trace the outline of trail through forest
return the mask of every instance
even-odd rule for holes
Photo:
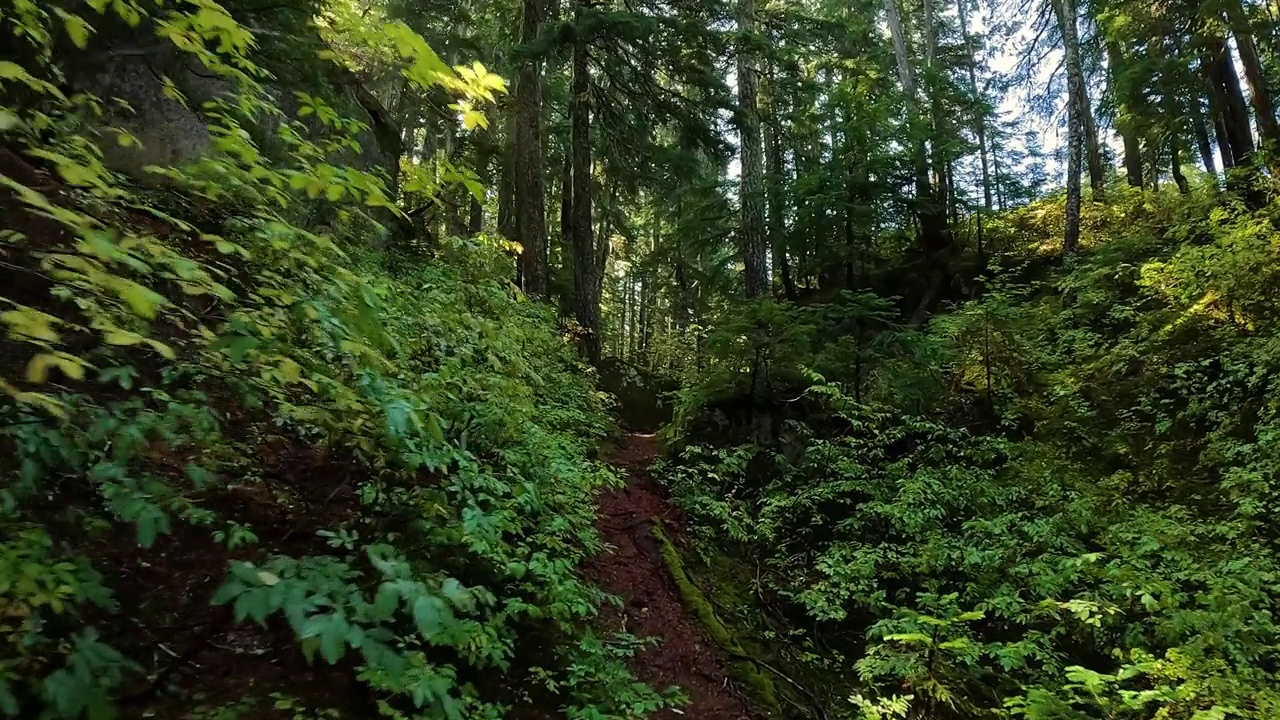
[[[612,550],[593,560],[587,572],[603,589],[622,598],[622,607],[609,606],[605,610],[605,619],[611,629],[621,630],[642,638],[656,638],[658,643],[640,650],[631,664],[637,678],[661,689],[676,685],[686,690],[690,703],[676,710],[666,709],[653,717],[666,720],[682,717],[703,720],[746,720],[751,717],[742,699],[731,683],[723,660],[688,608],[683,605],[680,594],[661,557],[659,544],[651,532],[656,520],[661,520],[669,533],[679,533],[679,519],[674,508],[670,507],[659,485],[648,475],[648,468],[658,454],[658,443],[652,435],[629,434],[609,459],[626,479],[626,486],[604,492],[599,501],[598,530]]]

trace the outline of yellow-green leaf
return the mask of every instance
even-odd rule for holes
[[[285,382],[290,383],[298,382],[301,378],[302,370],[301,366],[296,362],[288,358],[283,358],[279,365],[279,372],[281,377]]]
[[[56,417],[65,419],[67,416],[63,403],[56,399],[46,394],[34,392],[21,392],[13,396],[17,402],[35,405],[40,407]]]
[[[9,335],[52,343],[60,341],[60,335],[52,328],[59,322],[57,318],[29,307],[24,307],[0,313],[0,321],[9,326]]]
[[[0,80],[7,80],[20,79],[24,81],[30,77],[23,67],[11,61],[0,61]]]
[[[176,359],[176,352],[168,345],[159,341],[151,339],[147,339],[145,343],[166,359],[171,360]]]
[[[66,353],[43,353],[35,355],[28,363],[26,374],[28,382],[39,384],[48,381],[48,372],[50,368],[56,367],[66,376],[75,380],[83,380],[87,364],[81,359]]]
[[[122,346],[130,346],[138,344],[146,339],[141,335],[130,331],[119,329],[114,329],[106,332],[103,338],[104,342],[111,345]]]
[[[0,108],[0,132],[8,131],[20,125],[21,121],[19,117],[8,109]]]
[[[483,113],[472,109],[468,108],[463,111],[462,120],[464,127],[469,130],[479,127],[484,128],[488,128],[488,123],[487,119]]]
[[[82,18],[77,15],[60,11],[59,14],[63,19],[65,28],[68,35],[76,46],[82,49],[87,46],[89,35],[93,32],[93,28]]]
[[[161,295],[150,289],[133,281],[124,280],[117,284],[117,293],[130,307],[134,313],[145,318],[152,319],[156,317],[157,308],[169,304],[168,300]]]

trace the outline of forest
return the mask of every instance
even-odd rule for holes
[[[0,0],[0,717],[40,720],[414,720],[979,720],[1274,720],[1280,717],[1280,532],[1267,518],[1280,511],[1280,123],[1280,2],[1257,0]]]

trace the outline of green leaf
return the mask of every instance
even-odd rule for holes
[[[210,602],[213,605],[222,605],[236,598],[245,591],[246,587],[241,583],[234,579],[228,579],[216,592]]]
[[[341,618],[337,616],[329,616],[330,620],[324,627],[320,635],[320,650],[322,655],[329,664],[336,664],[346,651],[345,638],[347,630],[347,623]]]
[[[386,582],[380,586],[375,598],[374,606],[375,610],[380,616],[387,617],[391,616],[395,611],[399,603],[399,593],[394,583]]]
[[[56,367],[64,375],[73,380],[83,380],[85,373],[85,369],[88,365],[85,361],[66,353],[58,352],[37,354],[30,359],[27,366],[26,377],[29,382],[39,384],[47,382],[49,369]]]
[[[0,80],[24,79],[31,77],[22,66],[10,61],[0,61]]]
[[[163,296],[144,286],[130,280],[118,279],[117,293],[129,306],[134,313],[149,320],[155,318],[159,307],[170,305],[169,301]]]
[[[443,630],[445,623],[451,616],[444,604],[439,598],[428,595],[423,595],[414,603],[413,610],[414,620],[420,634],[424,639],[429,640],[438,634]]]
[[[472,593],[461,585],[455,578],[446,578],[441,585],[441,592],[455,607],[466,612],[474,611],[475,603],[475,599]]]
[[[78,48],[83,49],[87,47],[89,35],[93,32],[93,28],[81,17],[64,11],[58,11],[58,13],[64,21],[65,30],[72,41]]]
[[[58,319],[48,314],[29,307],[23,307],[18,309],[6,311],[0,314],[0,321],[9,326],[9,331],[12,336],[51,343],[59,342],[61,336],[52,328],[59,323]]]
[[[18,116],[8,109],[0,107],[0,132],[6,132],[22,125],[22,121]],[[4,698],[0,698],[1,703]]]
[[[440,417],[435,413],[429,413],[426,422],[426,428],[430,437],[437,443],[445,443],[445,436],[443,431]]]
[[[99,382],[107,383],[114,382],[121,388],[127,390],[132,389],[136,375],[136,370],[130,366],[117,366],[119,367],[106,368],[99,371],[98,378]]]
[[[266,590],[259,588],[249,588],[236,597],[233,607],[234,616],[238,622],[247,619],[251,619],[260,624],[265,622],[268,612]]]

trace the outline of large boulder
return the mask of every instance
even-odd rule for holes
[[[101,145],[107,166],[144,184],[156,182],[157,176],[144,170],[149,166],[178,166],[199,160],[212,152],[212,138],[199,110],[206,101],[235,96],[236,84],[207,70],[197,58],[158,38],[144,25],[134,29],[107,18],[100,18],[89,48],[73,54],[63,68],[71,90],[90,93],[104,100],[104,124],[124,129],[139,139],[142,147],[124,147],[106,137]],[[326,46],[312,30],[282,38],[283,33],[256,27],[264,48],[253,56],[273,77],[263,88],[287,118],[297,118],[299,90],[322,99],[343,117],[359,121],[366,129],[357,135],[360,151],[346,150],[336,161],[382,176],[394,196],[401,150],[401,134],[393,119],[355,74],[316,55]],[[280,119],[263,115],[249,131],[266,155],[281,160],[287,149],[277,135]],[[187,102],[173,99],[166,90],[166,78]],[[311,116],[302,121],[318,131],[320,122]],[[277,46],[286,41],[292,49]]]

